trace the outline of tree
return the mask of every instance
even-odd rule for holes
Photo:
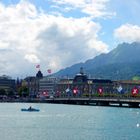
[[[0,95],[6,95],[6,93],[5,89],[0,89]]]
[[[140,76],[135,76],[131,79],[134,80],[140,80]]]
[[[29,91],[28,87],[24,86],[22,86],[18,88],[18,94],[21,96],[25,96],[23,97],[29,96]]]
[[[14,95],[14,91],[13,90],[9,90],[8,92],[8,96],[13,96]]]

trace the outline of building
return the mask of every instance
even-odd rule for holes
[[[70,96],[77,97],[84,97],[98,95],[100,96],[101,95],[104,93],[106,93],[111,94],[113,90],[113,86],[114,86],[112,81],[107,79],[94,79],[88,78],[88,76],[83,72],[83,68],[81,68],[79,73],[75,75],[76,76],[72,79],[73,78],[61,79],[57,84],[56,89],[55,94],[56,92],[56,96],[66,97]]]
[[[15,86],[16,88],[15,84],[16,86],[15,81],[15,80],[8,76],[4,75],[2,76],[0,76],[0,94],[1,94],[5,93],[6,95],[10,94],[14,94],[14,93],[16,89]]]
[[[39,70],[36,75],[35,82],[35,95],[37,96],[39,94],[39,90],[40,84],[39,86],[40,82],[40,81],[43,77],[43,75],[41,71]]]
[[[55,89],[56,97],[71,97],[69,96],[76,97],[94,97],[98,96],[111,97],[120,97],[118,96],[130,97],[135,96],[140,97],[140,80],[122,80],[112,81],[108,79],[98,79],[90,78],[84,73],[82,68],[81,68],[79,73],[74,76],[76,77],[72,78],[67,78],[59,80],[59,81],[57,84]]]
[[[23,81],[22,79],[22,87],[26,87],[28,90],[26,94],[28,94],[29,97],[36,97],[38,95],[39,89],[39,82],[43,77],[43,75],[41,71],[39,70],[36,74],[36,76],[30,76],[26,77]]]
[[[25,85],[28,89],[30,98],[31,97],[36,97],[37,91],[37,87],[38,85],[37,80],[35,76],[29,76],[25,78],[23,82],[23,85],[25,82]]]
[[[55,89],[57,81],[57,78],[54,77],[50,75],[51,76],[46,76],[39,80],[39,94],[43,96],[48,96],[48,97],[54,94]]]

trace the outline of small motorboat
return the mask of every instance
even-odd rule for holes
[[[24,108],[21,109],[21,111],[25,111],[32,112],[39,112],[41,110],[37,109],[34,108],[30,107],[29,107],[28,109]]]

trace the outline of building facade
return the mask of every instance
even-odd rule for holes
[[[72,80],[72,78],[61,79],[57,84],[55,94],[56,92],[56,97],[94,97],[98,96],[111,97],[116,97],[122,96],[126,97],[139,96],[140,98],[140,81],[126,80],[116,81],[112,81],[108,79],[98,79],[90,78],[80,70],[81,71],[77,74],[75,76]]]
[[[14,94],[14,93],[16,89],[16,87],[15,80],[8,76],[2,75],[4,76],[0,76],[0,95],[3,90],[5,93],[5,94],[9,94],[10,93]]]
[[[47,76],[43,77],[43,78],[39,80],[39,94],[43,96],[47,96],[45,97],[49,96],[48,97],[54,94],[55,89],[57,82],[57,78],[56,78],[52,76]]]
[[[89,79],[86,74],[80,73],[79,73],[73,78],[75,79],[62,79],[57,83],[56,90],[56,96],[66,97],[70,96],[75,97],[90,97],[98,95],[100,96],[104,94],[111,94],[113,90],[113,82],[110,80],[93,79]]]

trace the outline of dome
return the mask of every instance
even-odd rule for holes
[[[88,78],[87,75],[83,74],[84,75],[79,75],[77,74],[74,79],[74,82],[87,82]]]

